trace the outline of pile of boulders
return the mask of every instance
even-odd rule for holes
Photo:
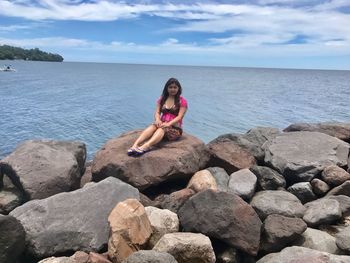
[[[257,262],[261,263],[284,262],[350,262],[350,124],[335,123],[301,124],[290,125],[282,132],[274,128],[256,127],[243,134],[224,134],[207,144],[188,134],[175,142],[163,142],[149,152],[139,157],[129,157],[126,152],[141,131],[132,131],[110,140],[97,152],[92,162],[86,162],[86,146],[82,143],[45,140],[27,141],[17,147],[14,152],[0,161],[0,262],[90,263],[183,262]]]

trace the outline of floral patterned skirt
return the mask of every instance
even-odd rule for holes
[[[165,132],[164,136],[164,140],[165,139],[169,141],[173,141],[177,140],[181,137],[183,132],[181,128],[173,126],[169,127],[167,127],[163,128],[164,132]]]

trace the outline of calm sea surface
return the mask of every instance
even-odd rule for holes
[[[171,66],[134,65],[128,64],[74,63],[67,62],[61,63],[12,61],[2,61],[2,64],[11,64],[18,72],[0,72],[0,159],[13,151],[17,144],[28,139],[47,138],[61,140],[79,140],[86,143],[88,151],[88,159],[92,159],[95,152],[109,139],[129,130],[143,128],[153,121],[153,115],[156,100],[160,95],[164,85],[168,78],[173,76],[179,79],[183,87],[183,96],[188,100],[189,108],[184,121],[184,130],[207,142],[222,134],[234,132],[243,133],[256,126],[269,126],[283,129],[293,122],[350,121],[350,71],[300,70],[240,68]]]

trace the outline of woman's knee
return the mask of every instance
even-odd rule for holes
[[[156,129],[155,134],[162,135],[162,137],[165,133],[164,129],[162,128],[157,128],[157,131]]]

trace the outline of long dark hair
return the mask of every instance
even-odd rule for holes
[[[171,84],[175,84],[179,89],[176,95],[175,96],[175,102],[174,102],[177,109],[181,108],[180,107],[180,96],[182,92],[182,88],[180,82],[175,78],[170,78],[166,83],[163,90],[160,103],[160,108],[162,108],[165,103],[165,102],[169,96],[168,89],[168,88]]]

